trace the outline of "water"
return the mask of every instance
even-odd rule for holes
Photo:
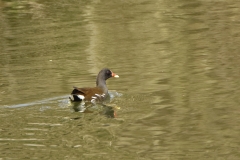
[[[164,1],[158,0],[150,1],[146,0],[136,1],[84,1],[62,0],[57,2],[53,1],[4,1],[0,2],[0,75],[0,159],[132,159],[232,159],[240,159],[239,148],[240,115],[239,104],[240,91],[239,86],[240,73],[239,52],[240,36],[239,9],[240,3],[235,1]],[[68,95],[71,91],[73,86],[83,87],[94,86],[97,73],[104,67],[108,67],[120,76],[119,80],[112,78],[107,81],[112,97],[111,101],[103,105],[97,105],[89,108],[83,112],[75,112],[82,109],[68,103]]]

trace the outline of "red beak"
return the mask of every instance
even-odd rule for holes
[[[120,77],[116,74],[112,72],[112,77],[118,78]]]

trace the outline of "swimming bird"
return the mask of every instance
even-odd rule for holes
[[[96,102],[103,101],[108,95],[108,89],[106,84],[106,80],[112,77],[118,78],[119,76],[113,72],[109,69],[108,68],[104,68],[99,72],[97,77],[96,80],[96,87],[91,87],[93,88],[88,87],[80,88],[76,87],[72,87],[74,88],[72,92],[71,91],[71,96],[68,98],[73,102],[80,102],[84,100],[85,101],[89,101],[94,103]]]

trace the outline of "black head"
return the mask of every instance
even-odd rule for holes
[[[105,69],[102,69],[99,73],[97,77],[97,81],[96,82],[97,86],[102,86],[106,85],[106,82],[105,81],[110,78],[113,77],[118,78],[119,76],[114,73],[109,69],[107,68],[103,68]]]
[[[107,68],[102,69],[99,73],[98,76],[98,78],[100,78],[106,80],[112,77],[118,78],[119,76],[114,73],[109,69]]]

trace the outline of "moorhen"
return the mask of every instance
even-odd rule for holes
[[[119,76],[111,71],[111,70],[107,68],[103,68],[99,73],[96,80],[96,87],[92,88],[86,87],[88,88],[82,88],[72,87],[74,88],[72,92],[70,97],[69,97],[72,102],[79,102],[84,100],[85,101],[90,101],[94,103],[97,101],[97,102],[102,101],[108,96],[108,89],[106,85],[106,80],[112,77],[118,78]]]

